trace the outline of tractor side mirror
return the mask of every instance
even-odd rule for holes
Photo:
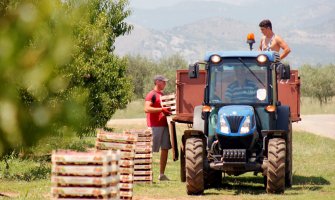
[[[290,79],[290,65],[288,64],[280,64],[277,69],[278,69],[278,73],[280,74],[280,79],[284,79],[286,80]]]
[[[189,78],[193,79],[191,78],[198,78],[199,76],[199,63],[194,63],[196,64],[190,64],[189,66],[189,70],[188,72]]]

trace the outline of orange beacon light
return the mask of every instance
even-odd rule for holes
[[[247,36],[247,43],[249,44],[250,50],[250,52],[253,48],[252,47],[255,42],[255,38],[254,33],[249,33]]]

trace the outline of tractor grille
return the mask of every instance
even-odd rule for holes
[[[244,149],[224,149],[223,152],[223,158],[222,156],[223,161],[228,162],[245,162],[246,160],[246,150]]]
[[[227,120],[228,122],[232,133],[237,133],[240,126],[242,119],[243,121],[243,116],[227,116]]]

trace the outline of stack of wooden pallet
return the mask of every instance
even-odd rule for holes
[[[137,139],[137,135],[129,133],[116,133],[105,131],[106,130],[99,129],[97,132],[96,148],[99,150],[120,150],[120,156],[121,158],[119,162],[120,184],[120,199],[132,199],[133,193],[133,184],[134,166],[135,150]]]
[[[177,114],[176,113],[176,95],[174,94],[168,94],[170,95],[165,95],[160,97],[161,102],[161,106],[164,107],[170,107],[171,109],[172,116],[173,115]]]
[[[146,129],[142,130],[128,130],[124,132],[127,133],[134,134],[138,136],[138,140],[136,144],[134,166],[134,182],[137,183],[152,183],[153,179],[152,162],[152,144],[153,146],[152,137],[152,133],[151,129]]]
[[[53,199],[106,199],[119,199],[119,163],[120,157],[119,152],[114,152],[110,151],[104,152],[78,152],[63,150],[53,151],[52,156],[52,175],[51,179],[52,185],[51,191]]]

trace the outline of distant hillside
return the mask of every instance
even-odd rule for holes
[[[133,16],[128,20],[136,26],[130,36],[118,38],[116,42],[116,52],[121,55],[130,54],[138,54],[147,56],[156,59],[176,53],[181,54],[187,61],[192,62],[202,59],[206,51],[217,50],[247,50],[246,35],[250,32],[254,32],[256,36],[256,43],[254,47],[258,48],[261,35],[258,25],[262,15],[255,11],[266,8],[264,3],[257,7],[250,4],[240,6],[221,3],[198,1],[191,0],[171,7],[149,10],[135,10]],[[302,0],[293,1],[291,7],[281,14],[285,6],[280,7],[279,1],[272,1],[274,6],[278,4],[279,8],[271,14],[274,27],[274,32],[282,36],[288,43],[292,50],[292,52],[286,60],[290,62],[292,66],[299,66],[305,63],[318,64],[335,63],[335,12],[335,2],[329,0],[309,1],[301,5],[296,2],[302,2]],[[248,19],[247,11],[253,10]],[[283,6],[287,0],[282,0]],[[179,24],[179,26],[171,26],[174,24]],[[221,15],[226,15],[223,17],[217,17]]]

